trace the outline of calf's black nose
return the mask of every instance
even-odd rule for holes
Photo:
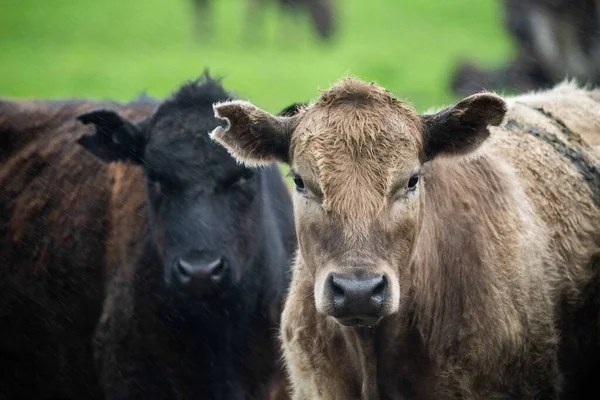
[[[227,270],[223,259],[220,257],[212,261],[204,262],[196,260],[186,260],[185,258],[181,258],[176,262],[175,274],[180,284],[184,286],[196,289],[213,288],[218,287],[220,283],[224,280]]]
[[[382,275],[369,274],[358,277],[349,275],[337,274],[334,273],[330,275],[328,282],[328,288],[332,305],[332,316],[336,318],[345,325],[369,324],[378,320],[382,315],[384,302],[388,292],[388,285],[386,277]]]

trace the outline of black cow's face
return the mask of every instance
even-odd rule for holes
[[[210,80],[201,84],[194,83],[183,86],[176,95],[161,105],[150,119],[136,125],[122,118],[115,112],[103,110],[84,114],[78,118],[85,123],[93,123],[96,127],[95,136],[83,136],[79,142],[92,153],[105,161],[127,161],[140,164],[145,172],[150,220],[154,244],[162,260],[165,284],[168,289],[187,298],[209,297],[233,290],[243,276],[244,268],[256,257],[261,239],[261,172],[246,168],[239,164],[220,146],[210,140],[208,133],[220,123],[213,116],[212,104],[229,97],[217,83]]]
[[[177,287],[193,293],[210,293],[219,292],[236,285],[243,273],[244,266],[252,260],[260,236],[260,173],[239,165],[226,152],[209,142],[207,132],[218,124],[211,114],[204,115],[191,111],[185,114],[171,113],[157,116],[148,126],[149,138],[144,157],[149,208],[156,245],[162,256],[165,269],[165,281],[169,287]]]

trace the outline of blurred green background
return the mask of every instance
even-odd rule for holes
[[[375,80],[402,98],[411,101],[420,111],[455,100],[449,90],[449,77],[458,59],[472,57],[486,65],[500,65],[511,56],[512,46],[502,27],[501,2],[493,0],[341,0],[336,3],[337,32],[332,42],[320,43],[305,16],[297,21],[281,14],[275,5],[269,6],[260,38],[244,35],[245,0],[213,0],[214,34],[208,41],[194,36],[193,5],[190,0],[0,0],[0,96],[61,98],[68,97],[129,100],[145,89],[150,95],[163,97],[174,91],[183,81],[197,77],[207,66],[213,75],[222,76],[228,89],[274,113],[293,102],[310,100],[318,95],[318,88],[325,88],[347,72],[366,80]]]

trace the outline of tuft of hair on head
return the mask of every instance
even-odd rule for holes
[[[201,76],[194,80],[185,82],[160,105],[153,117],[155,119],[173,112],[181,112],[187,110],[211,110],[214,103],[224,101],[236,97],[224,89],[221,83],[221,78],[213,78],[207,69]]]
[[[349,104],[355,106],[377,104],[386,104],[391,105],[401,103],[392,93],[373,81],[367,82],[350,75],[343,77],[336,82],[328,89],[320,91],[321,93],[315,104],[322,107],[334,107],[340,105]]]

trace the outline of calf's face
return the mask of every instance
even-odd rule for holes
[[[162,104],[151,118],[137,125],[126,120],[113,111],[101,110],[79,116],[81,121],[95,125],[96,135],[82,137],[79,142],[95,155],[106,161],[124,161],[140,164],[145,172],[147,198],[154,246],[163,264],[165,285],[175,294],[188,299],[222,295],[235,289],[243,274],[243,267],[252,260],[261,239],[260,174],[239,164],[220,146],[210,140],[207,134],[219,124],[212,111],[212,102],[203,105],[197,101],[183,108],[176,95],[174,100]]]
[[[230,126],[216,128],[211,135],[239,159],[250,165],[268,163],[276,159],[290,165],[295,185],[294,206],[300,256],[312,280],[315,306],[320,313],[333,317],[342,324],[352,326],[373,326],[382,318],[397,312],[402,304],[403,284],[410,284],[411,261],[420,227],[422,197],[426,196],[427,184],[420,173],[422,165],[439,156],[462,156],[474,150],[490,135],[487,126],[500,124],[505,112],[505,103],[499,97],[489,94],[474,95],[453,106],[434,114],[419,116],[411,107],[396,99],[381,87],[347,77],[322,94],[319,99],[290,117],[275,117],[246,102],[234,101],[215,105],[215,115],[228,120]]]

